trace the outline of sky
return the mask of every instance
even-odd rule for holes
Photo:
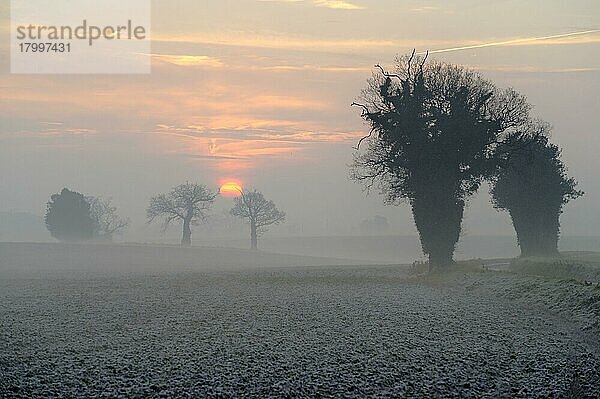
[[[215,187],[232,178],[261,191],[288,212],[288,222],[273,233],[278,234],[356,234],[361,221],[381,214],[389,219],[393,234],[416,234],[408,206],[388,207],[376,192],[365,195],[360,185],[348,180],[348,168],[357,140],[368,131],[357,109],[351,107],[377,63],[391,67],[396,55],[429,50],[433,59],[461,64],[476,70],[502,87],[511,86],[526,95],[535,108],[533,113],[554,125],[553,140],[563,148],[564,161],[587,195],[567,206],[563,219],[563,235],[600,235],[600,156],[600,112],[600,3],[596,1],[429,1],[237,0],[233,1],[155,0],[152,4],[152,73],[148,75],[10,75],[9,70],[9,3],[3,0],[0,6],[0,172],[0,211],[24,211],[42,215],[49,196],[65,186],[86,194],[108,196],[133,223],[126,239],[141,240],[156,236],[158,229],[145,225],[144,214],[149,198],[187,180]],[[467,209],[463,234],[513,234],[508,217],[493,210],[484,187]],[[232,201],[224,197],[215,204],[215,213],[224,213]]]

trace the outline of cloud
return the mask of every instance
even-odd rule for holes
[[[203,154],[181,154],[182,156],[191,158],[195,159],[206,160],[238,160],[243,158],[238,157],[230,156],[210,155],[212,154],[207,155]]]
[[[158,54],[151,54],[150,56],[155,59],[174,65],[178,66],[195,67],[208,67],[219,68],[224,66],[224,63],[218,58],[201,55],[180,55]]]
[[[161,124],[157,125],[156,133],[168,135],[175,137],[180,137],[186,140],[195,140],[199,138],[205,139],[210,138],[211,142],[211,153],[215,153],[217,147],[216,140],[223,139],[242,141],[266,141],[284,143],[294,143],[299,144],[317,142],[330,143],[353,142],[364,136],[364,131],[334,131],[324,126],[314,128],[306,131],[306,124],[290,121],[255,121],[244,126],[239,126],[208,129],[200,126],[188,126],[180,127]]]
[[[254,167],[267,160],[280,159],[287,159],[305,150],[307,146],[300,142],[252,137],[244,131],[229,132],[225,131],[207,131],[199,132],[193,127],[159,126],[155,131],[135,132],[139,135],[152,136],[152,140],[142,140],[146,142],[152,142],[154,148],[161,148],[161,153],[170,156],[181,157],[200,162],[208,162],[210,166],[221,173],[226,171],[239,172]]]
[[[570,44],[581,44],[600,43],[600,35],[596,35],[600,33],[600,29],[595,29],[593,30],[589,30],[544,36],[523,38],[518,38],[501,41],[483,43],[479,43],[429,51],[429,54],[450,52],[481,48],[507,46],[551,45]],[[423,52],[419,54],[425,54]]]
[[[362,6],[351,3],[346,1],[336,0],[315,0],[313,3],[318,7],[323,7],[332,9],[351,10],[361,10],[367,8]]]
[[[424,5],[412,8],[411,10],[413,13],[422,14],[426,14],[441,11],[441,7]]]
[[[309,2],[302,0],[260,0],[258,1],[265,2],[294,3],[307,3],[312,5],[316,7],[320,7],[332,9],[345,10],[361,10],[366,9],[366,7],[342,0],[314,0]]]
[[[50,128],[40,132],[41,134],[54,135],[83,135],[94,134],[98,132],[94,129],[84,128],[79,128],[74,127],[70,128],[64,128],[60,129],[56,128]]]
[[[353,60],[356,65],[314,64],[304,64],[300,63],[296,65],[292,63],[288,64],[288,60],[283,60],[281,63],[273,59],[262,60],[250,59],[241,57],[236,59],[226,60],[214,57],[205,56],[183,55],[151,54],[151,57],[169,66],[188,67],[221,68],[230,72],[234,70],[254,72],[259,72],[263,71],[272,72],[305,72],[328,73],[359,73],[363,74],[368,73],[372,70],[371,63],[363,62],[357,63]]]
[[[250,134],[250,137],[254,137],[273,140],[280,140],[293,141],[299,143],[312,143],[316,142],[323,143],[332,143],[351,142],[355,143],[359,139],[364,136],[364,131],[356,131],[346,132],[342,131],[336,132],[326,132],[304,131],[297,133],[266,133]]]
[[[468,64],[467,66],[472,69],[480,71],[498,72],[521,73],[547,73],[551,74],[566,73],[581,73],[596,72],[600,71],[600,68],[593,67],[573,68],[549,68],[529,65],[518,66],[520,65],[500,64],[483,65],[479,64]]]
[[[299,59],[295,64],[293,56],[292,59],[281,57],[277,59],[271,57],[266,57],[242,55],[237,57],[216,57],[204,55],[184,54],[168,54],[155,53],[151,54],[144,54],[166,65],[181,67],[193,67],[216,68],[228,69],[227,71],[237,70],[244,71],[301,72],[334,73],[367,73],[372,70],[371,63],[362,61],[351,60],[345,64],[340,64],[339,59],[333,60],[324,60],[324,64],[309,64],[302,62],[307,60]],[[343,62],[346,62],[346,56]]]
[[[305,121],[298,121],[267,119],[261,118],[251,115],[220,114],[218,115],[195,117],[195,123],[179,126],[164,124],[158,124],[155,130],[159,133],[168,134],[181,137],[187,139],[194,139],[200,137],[228,137],[242,140],[251,136],[248,135],[256,135],[266,133],[281,133],[285,132],[290,133],[302,131],[302,129],[311,124]]]
[[[325,72],[329,72],[336,73],[340,72],[349,73],[366,73],[372,71],[372,67],[362,67],[332,66],[310,65],[276,65],[270,66],[259,67],[255,69],[278,71],[304,71]]]
[[[404,41],[380,39],[324,39],[300,37],[294,37],[279,35],[259,35],[246,33],[228,32],[230,33],[191,35],[163,35],[159,34],[153,35],[153,41],[159,43],[201,44],[206,45],[262,48],[271,49],[287,49],[313,51],[351,51],[366,50],[397,49],[403,47],[428,47],[432,45],[439,45],[441,41],[419,40],[408,40]]]

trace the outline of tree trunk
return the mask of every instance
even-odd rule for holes
[[[422,196],[412,201],[412,209],[415,222],[417,228],[420,236],[423,252],[429,257],[430,267],[430,271],[438,271],[447,270],[453,263],[453,254],[460,235],[462,221],[464,210],[464,201],[448,197],[444,198],[440,193],[434,193],[437,195],[431,195]]]
[[[517,242],[521,252],[520,257],[526,257],[533,256],[535,252],[535,224],[531,214],[521,209],[513,209],[509,211],[517,237]]]
[[[554,256],[558,254],[559,221],[560,209],[541,209],[536,205],[519,211],[515,210],[510,211],[511,216],[518,239],[518,243],[521,250],[521,257],[538,256]]]
[[[184,219],[183,228],[183,232],[182,236],[181,245],[182,247],[186,247],[191,246],[191,230],[190,225],[191,221],[188,219]]]
[[[256,250],[257,248],[257,228],[256,223],[255,221],[251,221],[251,249]]]
[[[545,223],[544,228],[545,233],[544,236],[544,250],[550,255],[554,256],[559,254],[558,248],[558,244],[560,232],[560,220],[561,208],[554,210],[546,215]]]

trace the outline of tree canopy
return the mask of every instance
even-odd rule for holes
[[[130,219],[119,216],[117,209],[113,204],[111,199],[105,199],[101,197],[95,197],[91,196],[86,198],[86,200],[90,205],[90,215],[94,223],[95,236],[101,240],[108,241],[112,241],[114,235],[122,233],[130,225]]]
[[[162,228],[163,232],[167,229],[170,224],[174,222],[178,222],[182,223],[183,230],[181,243],[183,247],[191,245],[191,226],[197,225],[201,222],[206,220],[207,214],[216,198],[217,194],[201,184],[186,183],[174,187],[169,193],[161,194],[151,198],[147,211],[147,218],[149,223],[159,218],[163,218]]]
[[[53,194],[48,202],[44,220],[47,228],[56,240],[71,242],[86,241],[94,238],[95,232],[95,224],[90,212],[90,204],[82,194],[65,188],[58,194]]]
[[[581,196],[583,192],[577,189],[577,181],[567,175],[567,168],[561,160],[561,149],[549,141],[550,127],[546,124],[539,122],[528,127],[526,134],[532,137],[526,145],[522,145],[508,157],[505,164],[498,171],[492,182],[491,195],[495,208],[509,212],[515,228],[522,256],[539,255],[553,255],[558,253],[558,240],[560,228],[559,217],[568,202]],[[516,143],[522,141],[521,137],[512,136],[508,138]]]
[[[285,220],[286,215],[276,207],[273,201],[267,200],[258,190],[253,190],[246,192],[241,192],[239,197],[234,198],[234,206],[231,211],[231,215],[245,219],[249,222],[251,229],[251,248],[257,249],[257,238],[268,230],[268,226],[281,223]]]

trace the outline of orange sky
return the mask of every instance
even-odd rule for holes
[[[598,102],[600,62],[600,3],[591,1],[555,2],[536,0],[526,2],[434,1],[328,1],[310,0],[153,1],[153,25],[152,74],[135,76],[102,75],[82,76],[24,76],[8,74],[6,40],[0,44],[0,136],[1,182],[22,188],[5,197],[5,207],[34,209],[55,186],[103,187],[107,195],[128,197],[134,210],[133,200],[144,201],[155,183],[167,187],[191,177],[216,187],[225,178],[238,179],[254,187],[276,178],[288,184],[286,178],[315,186],[315,192],[329,192],[330,200],[314,205],[321,208],[315,221],[336,213],[342,194],[351,191],[364,198],[359,188],[348,182],[346,165],[350,162],[355,143],[367,130],[357,111],[349,106],[359,95],[375,64],[391,65],[396,54],[412,51],[437,50],[436,58],[476,67],[501,86],[513,86],[525,93],[536,106],[536,112],[555,126],[555,139],[564,146],[572,167],[593,189],[600,186],[590,174],[592,164],[600,169],[595,152]],[[380,197],[348,203],[349,208],[393,214],[379,206]],[[8,8],[5,1],[0,6],[0,34],[8,35]],[[35,180],[41,172],[45,182],[30,189],[19,182]],[[288,196],[293,200],[305,194],[291,183]],[[151,170],[158,176],[145,182],[144,172]],[[135,182],[140,193],[128,192]],[[125,177],[122,171],[140,171]],[[296,215],[303,210],[298,203]]]

